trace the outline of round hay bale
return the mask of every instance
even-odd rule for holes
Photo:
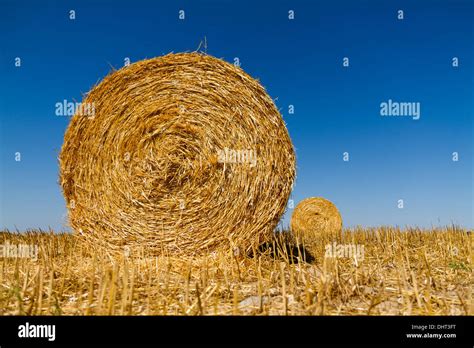
[[[291,230],[296,237],[301,240],[307,240],[311,237],[326,235],[336,235],[342,233],[342,218],[337,208],[333,203],[326,199],[321,197],[311,197],[305,199],[298,203],[293,212],[290,223]]]
[[[60,182],[67,204],[70,225],[82,239],[95,246],[104,246],[108,252],[121,252],[138,248],[154,253],[196,254],[224,249],[245,252],[269,238],[285,209],[295,177],[295,157],[293,147],[282,117],[262,85],[238,67],[211,56],[199,53],[181,53],[140,61],[112,73],[90,91],[83,101],[81,110],[94,110],[93,114],[76,112],[67,129],[60,155]]]

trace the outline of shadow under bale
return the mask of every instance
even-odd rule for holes
[[[302,263],[311,263],[315,261],[315,257],[301,244],[297,243],[294,239],[292,235],[286,232],[282,232],[280,233],[276,233],[272,241],[261,244],[258,249],[258,254],[266,254],[275,259],[280,259],[285,261],[291,264]]]

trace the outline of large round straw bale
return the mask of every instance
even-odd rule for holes
[[[244,252],[269,238],[285,209],[295,176],[295,155],[285,124],[279,112],[263,87],[241,69],[219,59],[200,53],[181,53],[140,61],[110,74],[88,93],[82,104],[82,110],[93,110],[93,113],[76,113],[68,126],[60,156],[60,181],[68,208],[70,226],[86,241],[93,245],[106,247],[107,252],[139,247],[155,253],[195,254],[223,249]]]
[[[339,234],[342,230],[342,218],[337,208],[333,203],[326,199],[321,197],[311,197],[305,199],[298,203],[293,212],[290,223],[291,230],[296,237],[302,240],[306,239],[308,237],[312,237],[324,235],[330,235]]]

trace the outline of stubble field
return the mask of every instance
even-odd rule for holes
[[[29,231],[25,233],[0,232],[0,242],[4,252],[0,260],[0,315],[472,315],[472,233],[456,227],[428,230],[383,227],[370,229],[347,229],[338,237],[321,236],[307,245],[300,245],[287,233],[278,234],[274,240],[249,255],[218,254],[189,258],[166,256],[146,256],[146,249],[112,259],[80,243],[73,235],[39,231]],[[22,245],[37,247],[37,257],[12,257],[4,251]],[[351,250],[360,252],[351,254]]]

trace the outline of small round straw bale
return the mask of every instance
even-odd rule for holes
[[[76,112],[67,129],[60,155],[60,182],[67,204],[70,225],[83,240],[94,246],[103,246],[107,252],[133,252],[135,247],[156,254],[165,253],[177,255],[206,253],[223,249],[242,253],[269,239],[284,211],[291,191],[295,175],[295,153],[286,127],[279,112],[261,84],[238,67],[208,55],[199,53],[179,53],[137,62],[112,73],[90,91],[83,101],[81,110],[93,110],[93,115]]]
[[[295,207],[291,218],[290,225],[291,230],[294,235],[301,240],[317,236],[339,234],[342,230],[342,218],[337,208],[333,203],[326,199],[321,197],[311,197],[303,200]]]

